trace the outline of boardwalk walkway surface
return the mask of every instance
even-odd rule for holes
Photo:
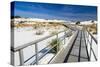
[[[65,63],[68,62],[76,62],[89,61],[89,57],[86,44],[85,35],[84,31],[83,30],[79,30],[79,31],[75,40],[69,51],[69,52],[66,57],[64,61]]]

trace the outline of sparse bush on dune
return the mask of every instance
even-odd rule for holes
[[[60,23],[52,22],[33,22],[30,24],[22,22],[18,23],[15,23],[13,26],[17,28],[31,27],[32,27],[32,30],[36,30],[36,33],[34,34],[39,35],[41,35],[45,32],[41,30],[44,30],[46,31],[49,32],[50,35],[56,34],[60,31],[62,31],[66,29],[68,29]]]
[[[97,34],[97,24],[93,23],[93,24],[87,26],[89,32],[92,32],[92,34]]]
[[[78,21],[77,20],[76,25],[79,25],[80,23],[80,21]]]
[[[22,25],[18,23],[18,24],[13,25],[17,28],[22,27]]]
[[[90,32],[93,30],[90,28],[87,30]]]
[[[38,29],[38,26],[37,25],[33,25],[33,29]]]
[[[35,34],[37,35],[41,35],[45,32],[41,30],[37,30]]]
[[[95,32],[94,30],[93,34],[97,34],[96,30]]]

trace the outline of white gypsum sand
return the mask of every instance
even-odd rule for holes
[[[57,32],[64,30],[64,28],[62,27],[58,29],[55,29],[51,28],[47,30],[48,29],[42,28],[40,29],[45,31],[44,32],[42,35],[36,35],[36,33],[37,29],[33,29],[32,27],[23,27],[21,28],[15,28],[14,31],[14,46],[15,48],[19,46],[21,46],[25,44],[39,39],[45,37],[52,34],[50,33],[53,31],[59,31]],[[30,46],[26,48],[23,49],[24,57],[24,62],[26,60],[35,54],[35,46],[33,45],[31,46]],[[36,44],[38,44],[38,51],[42,50],[44,48],[48,45],[49,45],[49,43],[52,39],[56,38],[56,36],[52,36],[54,37],[51,37]],[[48,63],[47,62],[55,55],[53,53],[49,53],[43,57],[39,62],[41,65],[43,60],[44,61],[46,60],[43,58],[47,58],[49,60],[42,64]],[[15,54],[15,64],[18,65],[19,65],[19,55],[17,51]],[[35,55],[34,57],[25,63],[25,65],[27,65],[31,63],[35,60]],[[44,52],[40,52],[39,55],[39,56],[43,55],[45,51]],[[60,37],[64,35],[64,33],[60,33],[59,36]],[[49,49],[48,47],[47,50]]]

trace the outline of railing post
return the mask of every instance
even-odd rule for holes
[[[35,50],[36,56],[36,65],[38,65],[38,46],[36,42],[35,46]]]
[[[87,30],[88,36],[88,42],[89,40],[89,32]]]
[[[89,43],[89,34],[87,30],[87,37]]]
[[[92,47],[92,37],[90,36],[91,38],[90,42],[91,40],[90,45],[90,59],[91,61],[91,57]]]
[[[89,41],[89,34],[87,30],[87,43],[90,44]]]
[[[24,65],[24,61],[23,50],[20,49],[19,52],[20,64],[20,65]]]

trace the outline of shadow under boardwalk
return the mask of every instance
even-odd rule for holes
[[[85,38],[85,34],[83,30],[79,30],[79,31],[76,38],[71,47],[64,61],[64,63],[69,62],[76,62],[89,61],[89,58],[86,44]]]

